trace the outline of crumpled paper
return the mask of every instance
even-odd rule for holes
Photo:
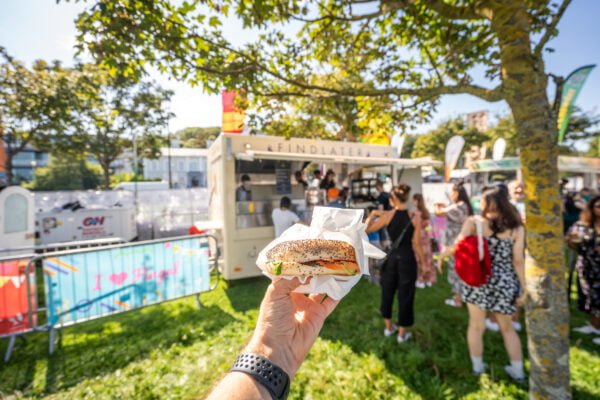
[[[276,278],[291,279],[295,276],[276,276],[265,271],[264,266],[268,260],[266,256],[267,251],[276,245],[285,241],[305,239],[324,239],[345,241],[356,249],[357,261],[360,267],[361,273],[354,276],[314,276],[307,283],[308,277],[298,277],[303,284],[293,291],[300,293],[323,293],[336,300],[343,298],[360,279],[362,275],[369,275],[368,258],[380,259],[386,256],[384,252],[369,243],[365,230],[366,225],[362,222],[364,210],[344,209],[325,207],[315,207],[313,211],[311,226],[296,224],[284,231],[282,235],[271,242],[259,253],[256,263],[265,275],[269,276],[272,280]]]

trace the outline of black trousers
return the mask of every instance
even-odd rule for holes
[[[380,309],[383,319],[391,319],[394,297],[397,290],[398,306],[398,326],[405,327],[411,327],[414,323],[414,302],[416,289],[415,285],[417,277],[417,263],[414,257],[406,257],[390,255],[385,266],[382,268],[380,281],[382,290],[381,305]]]

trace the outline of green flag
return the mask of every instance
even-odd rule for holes
[[[589,74],[596,65],[589,65],[578,68],[569,75],[563,84],[560,109],[558,116],[558,127],[559,131],[558,138],[559,143],[563,141],[564,137],[573,108],[574,103],[582,88]]]

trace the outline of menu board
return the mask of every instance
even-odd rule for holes
[[[287,161],[277,161],[275,170],[276,182],[276,193],[284,195],[285,194],[291,194],[291,162]]]

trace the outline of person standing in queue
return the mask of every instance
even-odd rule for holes
[[[319,188],[322,180],[322,175],[321,171],[317,169],[313,173],[313,178],[311,182],[310,187]]]
[[[467,192],[462,182],[453,185],[450,197],[452,204],[446,207],[438,207],[436,211],[436,215],[446,217],[447,221],[446,229],[442,238],[442,246],[448,247],[453,245],[461,230],[462,226],[468,217],[473,215],[473,209]],[[448,281],[452,287],[453,297],[445,300],[445,304],[454,307],[462,307],[461,290],[461,282],[455,271],[454,264],[454,257],[448,258]],[[438,261],[438,268],[441,272],[442,260],[441,256]]]
[[[525,231],[519,214],[506,195],[499,187],[483,192],[481,204],[482,208],[481,216],[468,217],[455,241],[457,243],[466,237],[477,234],[477,224],[481,225],[483,236],[488,240],[492,266],[492,274],[487,282],[480,286],[471,286],[464,283],[461,287],[461,295],[468,308],[469,316],[467,339],[474,374],[481,374],[485,372],[485,365],[483,361],[483,336],[486,330],[485,319],[488,312],[494,313],[502,335],[505,347],[511,362],[504,369],[510,377],[519,381],[524,379],[521,342],[514,328],[512,318],[518,307],[523,304],[525,296],[524,257]],[[455,253],[455,244],[444,251],[441,258]]]
[[[576,268],[579,276],[578,295],[578,309],[590,315],[590,324],[572,329],[578,333],[599,335],[592,341],[600,346],[600,196],[596,196],[590,200],[580,219],[570,230],[567,236],[567,244],[578,253]]]
[[[367,219],[366,233],[378,231],[386,226],[393,244],[385,264],[381,271],[381,285],[382,289],[381,306],[381,311],[384,322],[384,336],[392,336],[397,330],[397,343],[403,343],[410,339],[412,335],[408,330],[414,323],[414,311],[415,285],[417,277],[417,258],[422,256],[422,247],[420,242],[422,226],[419,215],[408,211],[408,204],[411,187],[405,184],[399,184],[392,190],[390,198],[392,209],[388,211],[373,210]],[[392,323],[392,310],[396,291],[399,305],[397,326]]]
[[[296,223],[300,221],[300,219],[297,214],[291,211],[291,201],[289,197],[285,196],[280,199],[280,207],[273,210],[272,213],[272,219],[275,231],[275,237],[277,238],[287,229]]]
[[[418,259],[418,275],[416,284],[417,288],[431,287],[435,283],[437,278],[434,264],[430,234],[431,216],[427,208],[422,194],[417,193],[412,196],[413,205],[419,214],[421,222],[421,235],[420,242],[422,246],[422,254],[423,258]]]
[[[308,186],[308,182],[306,180],[302,171],[298,170],[299,171],[296,171],[294,175],[295,175],[296,182],[303,187],[303,188],[305,191]]]
[[[336,187],[335,178],[335,172],[331,169],[329,169],[326,173],[325,177],[321,182],[319,186],[320,189],[324,190],[328,190]]]

